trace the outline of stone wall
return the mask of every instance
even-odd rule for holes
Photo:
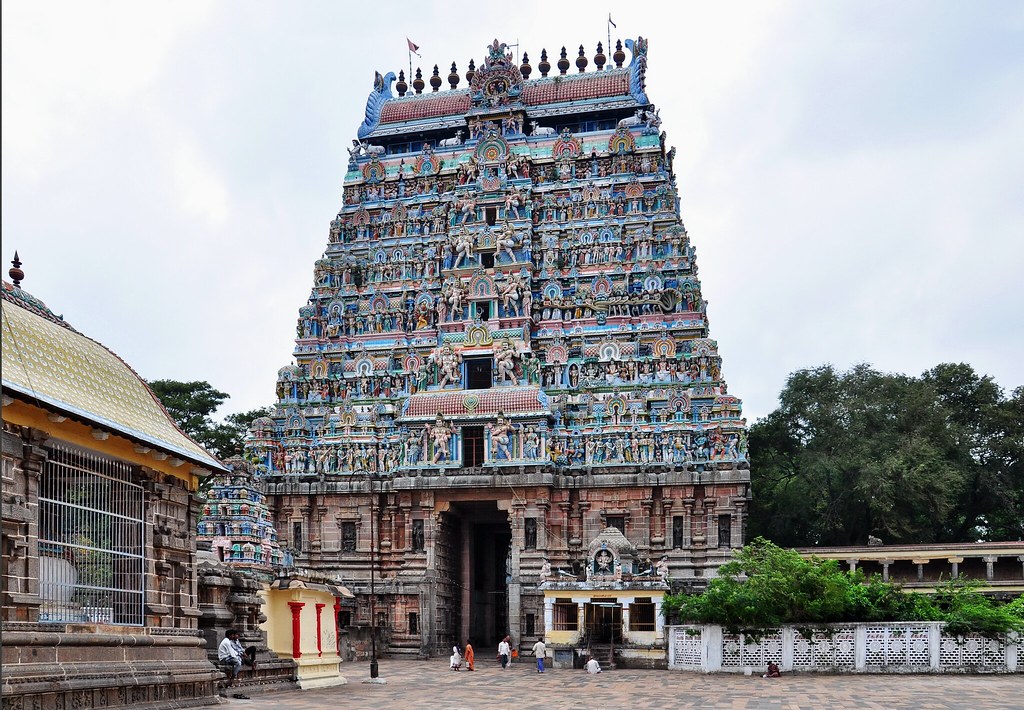
[[[669,668],[690,671],[764,673],[769,662],[775,662],[783,672],[871,673],[1024,673],[1024,667],[1020,662],[1021,640],[1015,633],[991,639],[976,635],[961,638],[945,635],[942,622],[890,622],[892,623],[828,625],[811,629],[788,626],[767,630],[758,636],[729,633],[717,625],[668,627]]]

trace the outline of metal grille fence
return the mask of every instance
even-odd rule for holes
[[[145,582],[144,489],[132,480],[133,466],[60,442],[47,447],[49,455],[40,484],[40,596],[43,602],[39,616],[41,622],[86,622],[142,626]]]

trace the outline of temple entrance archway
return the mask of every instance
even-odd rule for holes
[[[495,500],[452,503],[449,513],[459,519],[461,535],[459,562],[461,580],[460,629],[454,629],[460,645],[464,645],[467,639],[472,639],[475,647],[482,649],[496,646],[503,636],[509,632],[508,607],[508,583],[511,572],[511,533],[506,512],[499,509]]]

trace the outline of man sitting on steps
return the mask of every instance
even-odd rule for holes
[[[228,629],[218,649],[218,660],[225,666],[229,680],[227,687],[234,687],[243,664],[250,666],[253,671],[257,669],[256,656],[256,650],[254,646],[244,650],[239,641],[239,632],[235,629]],[[240,693],[235,693],[234,698],[248,699]]]

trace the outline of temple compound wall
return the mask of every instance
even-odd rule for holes
[[[281,545],[301,567],[341,576],[356,595],[356,607],[339,613],[339,624],[353,636],[371,626],[388,654],[447,655],[453,644],[495,645],[506,634],[525,648],[546,634],[544,569],[586,585],[589,544],[607,529],[619,530],[636,554],[628,575],[664,570],[665,587],[700,587],[743,541],[750,480],[741,401],[728,392],[717,343],[711,337],[692,243],[680,217],[673,160],[659,112],[646,95],[647,42],[640,37],[589,59],[581,46],[572,75],[565,49],[554,68],[543,51],[537,71],[496,39],[462,79],[453,66],[445,92],[437,68],[428,81],[378,73],[350,154],[340,211],[330,224],[325,255],[314,264],[312,290],[299,312],[293,363],[279,370],[272,414],[254,421],[245,450],[260,479]]]
[[[19,285],[3,282],[3,372],[2,487],[3,564],[0,589],[4,707],[194,706],[218,703],[215,684],[223,675],[208,661],[199,625],[194,528],[198,512],[193,495],[200,477],[224,468],[218,461],[179,431],[143,381],[108,349],[74,330]],[[16,266],[11,277],[24,276]]]

